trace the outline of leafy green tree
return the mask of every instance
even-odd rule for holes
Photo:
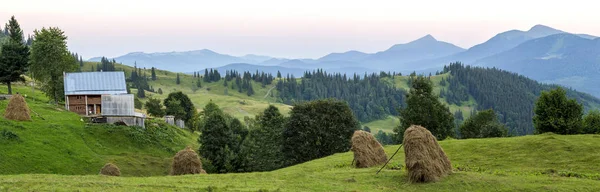
[[[366,126],[364,126],[363,129],[365,131],[371,133],[371,131],[370,127]]]
[[[159,93],[157,94],[161,94],[162,96],[163,92],[161,88],[159,88],[157,92]]]
[[[213,170],[208,169],[209,172],[222,173],[228,172],[232,169],[233,155],[230,148],[231,139],[233,134],[224,117],[222,113],[209,113],[205,120],[204,124],[200,130],[201,134],[198,140],[200,144],[199,152],[201,156],[207,159],[213,167]]]
[[[286,160],[286,164],[291,165],[331,155],[335,153],[348,151],[351,145],[350,140],[355,130],[360,129],[360,125],[346,102],[331,99],[325,100],[317,100],[294,105],[284,129],[283,136],[283,149]]]
[[[588,112],[588,114],[584,117],[583,122],[584,127],[583,132],[583,133],[588,134],[599,134],[600,132],[600,111],[596,110],[591,110],[593,111]]]
[[[282,148],[283,142],[282,134],[284,129],[285,121],[284,117],[275,106],[271,105],[261,113],[255,117],[256,122],[255,127],[251,129],[247,137],[242,146],[242,150],[246,160],[249,162],[247,166],[248,171],[268,171],[277,169],[283,167],[284,163]]]
[[[506,136],[507,130],[505,126],[499,122],[496,113],[491,109],[487,109],[489,110],[480,111],[476,114],[472,116],[463,123],[459,128],[462,138],[466,139],[469,138],[478,138],[501,137]]]
[[[174,115],[176,119],[180,119],[185,121],[188,126],[191,121],[196,115],[196,109],[191,101],[187,95],[180,91],[178,92],[171,92],[168,96],[164,101],[165,106],[167,115]]]
[[[23,82],[26,80],[21,76],[27,71],[28,63],[29,49],[24,41],[23,33],[18,22],[13,15],[6,26],[6,31],[7,29],[9,35],[8,42],[2,44],[0,52],[0,82],[5,83],[8,89],[8,94],[12,94],[11,82],[16,82],[20,81]]]
[[[146,102],[144,106],[147,110],[147,113],[155,117],[162,117],[165,115],[165,111],[163,109],[163,105],[162,105],[160,100],[159,99],[150,97]]]
[[[41,90],[56,103],[64,99],[63,72],[72,72],[78,69],[77,61],[72,57],[67,48],[67,36],[65,36],[63,31],[58,28],[50,27],[34,31],[34,39],[31,47],[30,64],[29,70],[31,71],[34,79],[41,83]]]
[[[374,136],[378,141],[380,143],[383,145],[386,145],[395,144],[392,135],[381,130],[379,130]]]
[[[559,134],[577,134],[582,132],[582,126],[583,106],[574,99],[568,99],[565,90],[561,88],[557,88],[552,90],[542,92],[535,104],[533,121],[535,129],[539,133],[551,132]]]
[[[411,88],[407,97],[406,102],[407,106],[400,110],[400,126],[394,129],[396,142],[402,143],[404,131],[412,125],[421,125],[430,131],[439,141],[453,135],[454,120],[453,115],[445,105],[444,105],[433,95],[431,82],[427,77],[419,76],[412,79]]]

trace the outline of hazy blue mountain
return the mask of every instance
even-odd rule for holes
[[[565,33],[566,32],[542,25],[535,25],[527,31],[513,30],[500,33],[483,43],[474,46],[463,52],[445,57],[427,60],[423,60],[409,63],[410,66],[417,66],[423,68],[428,68],[439,67],[454,61],[460,61],[466,64],[470,64],[479,59],[497,54],[515,47],[527,41],[534,39],[556,34]],[[594,36],[583,34],[578,34],[578,36],[589,39],[596,38]]]
[[[271,59],[264,61],[260,63],[259,64],[259,65],[272,66],[281,65],[279,64],[284,63],[290,61],[290,59],[278,58],[271,58]]]
[[[287,74],[293,75],[296,77],[301,77],[305,71],[311,71],[315,69],[299,68],[293,68],[278,66],[267,66],[251,64],[243,63],[233,63],[235,64],[230,64],[220,67],[215,68],[221,72],[228,70],[235,70],[239,72],[247,71],[254,72],[256,71],[270,73],[274,75],[279,71],[285,76]],[[342,68],[335,68],[323,69],[329,73],[338,73],[351,74],[358,73],[356,74],[373,73],[377,73],[377,70],[368,69],[359,67],[346,67]],[[204,69],[200,70],[203,71]]]
[[[356,51],[352,50],[354,51],[349,51],[341,53],[332,53],[322,57],[317,60],[320,61],[355,61],[353,62],[361,61],[370,56],[370,54],[365,53],[358,51]]]
[[[253,56],[237,57],[229,55],[217,53],[207,49],[190,51],[180,52],[167,52],[151,53],[135,52],[114,58],[117,62],[132,66],[136,63],[138,67],[144,67],[148,68],[155,67],[161,69],[177,72],[187,72],[195,69],[212,68],[221,66],[232,63],[260,63],[256,59],[261,60],[266,59],[261,56]],[[99,61],[99,58],[93,58],[89,61]]]
[[[426,35],[426,36],[411,42],[404,44],[397,44],[386,50],[374,54],[365,59],[364,63],[379,69],[393,69],[397,70],[411,68],[412,66],[403,65],[406,63],[443,57],[464,51],[464,49],[449,43],[436,40],[432,35]]]
[[[240,58],[258,63],[264,62],[268,60],[273,59],[273,58],[269,56],[259,55],[252,54],[248,54],[246,55],[240,57]]]
[[[587,92],[596,96],[600,96],[600,86],[597,85],[600,80],[600,38],[593,39],[588,39],[577,35],[565,33],[561,33],[527,41],[519,45],[514,48],[492,56],[477,60],[474,64],[479,66],[494,67],[518,73],[529,77],[536,80],[548,83],[555,83],[574,88],[578,90]]]

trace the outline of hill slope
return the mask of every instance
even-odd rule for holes
[[[134,177],[77,176],[43,175],[16,175],[0,176],[0,188],[11,191],[32,190],[66,190],[123,191],[137,190],[150,191],[173,191],[177,190],[192,191],[300,191],[596,191],[600,190],[600,149],[596,147],[600,144],[599,135],[580,135],[566,136],[546,134],[542,135],[509,138],[454,140],[441,141],[440,144],[449,157],[454,167],[454,173],[438,182],[425,184],[407,184],[407,174],[403,167],[404,153],[400,151],[380,174],[375,174],[379,167],[357,169],[350,167],[353,157],[351,152],[337,154],[298,165],[270,172],[254,173],[198,175],[138,178]],[[390,157],[398,146],[386,146],[386,152]]]
[[[149,124],[145,130],[140,128],[108,125],[87,124],[81,120],[79,115],[64,110],[62,106],[48,104],[48,100],[38,91],[32,93],[32,89],[14,84],[13,91],[27,95],[27,101],[30,109],[40,114],[43,119],[32,113],[32,122],[16,122],[4,119],[3,116],[8,100],[0,100],[0,131],[4,133],[10,132],[18,137],[11,139],[4,134],[0,134],[0,174],[14,174],[37,173],[76,175],[83,175],[96,174],[105,163],[110,162],[118,164],[125,176],[141,176],[164,175],[169,171],[171,158],[178,151],[189,145],[197,147],[197,134],[192,134],[175,127],[166,125],[159,120]],[[6,86],[0,86],[0,95],[7,92]]]

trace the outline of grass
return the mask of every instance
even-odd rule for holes
[[[17,122],[4,119],[3,116],[8,100],[0,100],[0,131],[10,132],[18,137],[10,139],[0,136],[0,174],[46,173],[71,175],[96,174],[105,163],[112,162],[118,165],[126,176],[139,176],[164,175],[169,171],[170,159],[176,152],[188,145],[197,147],[197,134],[193,134],[174,127],[162,124],[159,120],[149,125],[146,129],[131,127],[109,125],[87,124],[77,114],[65,111],[62,105],[49,104],[48,100],[39,91],[32,93],[30,88],[15,84],[13,91],[28,95],[26,100],[31,109],[41,115],[45,120],[32,113],[32,121],[24,122]],[[6,86],[0,86],[0,94],[7,93]]]
[[[378,167],[357,169],[351,167],[352,153],[341,153],[294,166],[270,172],[176,176],[134,177],[110,177],[93,175],[79,176],[51,175],[37,174],[0,176],[0,190],[16,191],[47,190],[123,191],[278,191],[454,191],[600,191],[600,148],[600,135],[578,135],[566,136],[550,134],[505,138],[461,140],[448,140],[439,142],[452,161],[455,173],[438,182],[425,184],[407,184],[406,171],[402,168],[404,156],[402,149],[381,173],[376,175]],[[386,146],[386,153],[390,156],[398,146]]]
[[[400,124],[400,120],[396,117],[390,115],[387,118],[379,120],[368,122],[370,123],[363,124],[363,126],[368,126],[373,134],[377,133],[380,129],[381,130],[388,133],[393,133],[393,129],[399,125]]]
[[[180,73],[180,84],[176,84],[176,79],[177,73],[160,70],[156,70],[157,81],[149,81],[149,85],[156,91],[160,88],[163,92],[163,94],[154,93],[150,92],[146,92],[146,96],[155,98],[164,99],[172,92],[180,91],[188,95],[196,107],[200,111],[211,100],[217,104],[225,112],[233,116],[242,120],[247,116],[253,117],[266,109],[271,104],[279,108],[282,113],[286,115],[291,110],[291,106],[276,102],[276,98],[269,95],[269,90],[275,94],[277,89],[270,89],[276,84],[276,80],[270,85],[263,87],[259,84],[252,81],[252,85],[255,92],[253,96],[249,96],[244,92],[241,93],[234,89],[231,89],[231,82],[228,82],[227,88],[224,85],[224,80],[208,83],[199,78],[195,78],[191,75]],[[118,70],[125,71],[128,75],[133,69],[133,67],[117,64],[114,66]],[[83,71],[90,71],[92,67],[96,65],[96,62],[84,62]],[[142,70],[142,75],[151,76],[151,69]],[[196,83],[199,79],[203,87],[197,88]],[[131,93],[136,93],[137,89],[131,89]],[[221,71],[222,76],[225,77],[225,72]],[[141,99],[143,103],[147,99]],[[225,94],[225,89],[227,89],[227,94]]]

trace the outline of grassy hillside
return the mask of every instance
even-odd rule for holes
[[[404,153],[400,151],[379,175],[374,174],[378,168],[355,169],[350,166],[353,156],[351,152],[338,154],[291,167],[269,172],[257,173],[148,177],[123,177],[119,178],[102,176],[20,175],[8,175],[0,176],[0,189],[11,191],[32,190],[48,190],[139,191],[256,191],[261,190],[278,191],[596,191],[600,190],[600,151],[597,147],[600,143],[600,135],[578,135],[568,136],[546,134],[542,135],[507,138],[458,140],[448,140],[439,142],[452,161],[455,173],[439,182],[426,184],[408,184],[406,171],[403,167]],[[386,146],[386,152],[390,157],[398,146]]]
[[[263,88],[260,84],[252,82],[255,94],[251,96],[247,96],[245,92],[240,93],[236,90],[232,90],[229,83],[227,94],[225,94],[224,80],[210,83],[203,82],[202,80],[186,74],[180,74],[181,85],[176,84],[176,73],[156,69],[157,81],[149,81],[149,85],[153,87],[155,91],[162,88],[163,94],[147,92],[145,96],[163,99],[171,92],[181,91],[189,96],[196,108],[200,110],[211,100],[217,104],[227,113],[235,117],[242,119],[246,116],[253,117],[267,108],[270,103],[279,108],[282,113],[286,115],[290,111],[291,106],[275,102],[275,98],[270,97],[269,91],[275,92],[277,90],[271,88],[276,84],[276,79],[272,85]],[[115,69],[125,71],[128,75],[133,69],[133,67],[117,64]],[[82,71],[89,71],[96,66],[97,62],[85,62]],[[197,80],[201,80],[202,88],[195,90]],[[147,69],[142,72],[149,76],[151,75],[151,70]],[[136,89],[131,89],[132,93],[137,93]],[[225,72],[221,71],[223,77]],[[145,103],[145,98],[141,100]]]
[[[108,125],[87,124],[76,113],[66,112],[63,106],[50,105],[47,99],[38,90],[33,94],[31,88],[20,85],[15,85],[12,90],[27,96],[28,106],[42,117],[32,114],[32,122],[14,122],[3,118],[8,101],[0,99],[0,132],[4,133],[0,135],[0,174],[46,173],[59,174],[97,174],[104,163],[113,162],[119,165],[125,175],[138,176],[164,175],[169,172],[170,159],[176,152],[188,145],[197,147],[197,134],[193,134],[175,127],[168,126],[158,120],[152,123],[144,130],[139,128]],[[6,86],[0,86],[0,94],[7,93]]]

